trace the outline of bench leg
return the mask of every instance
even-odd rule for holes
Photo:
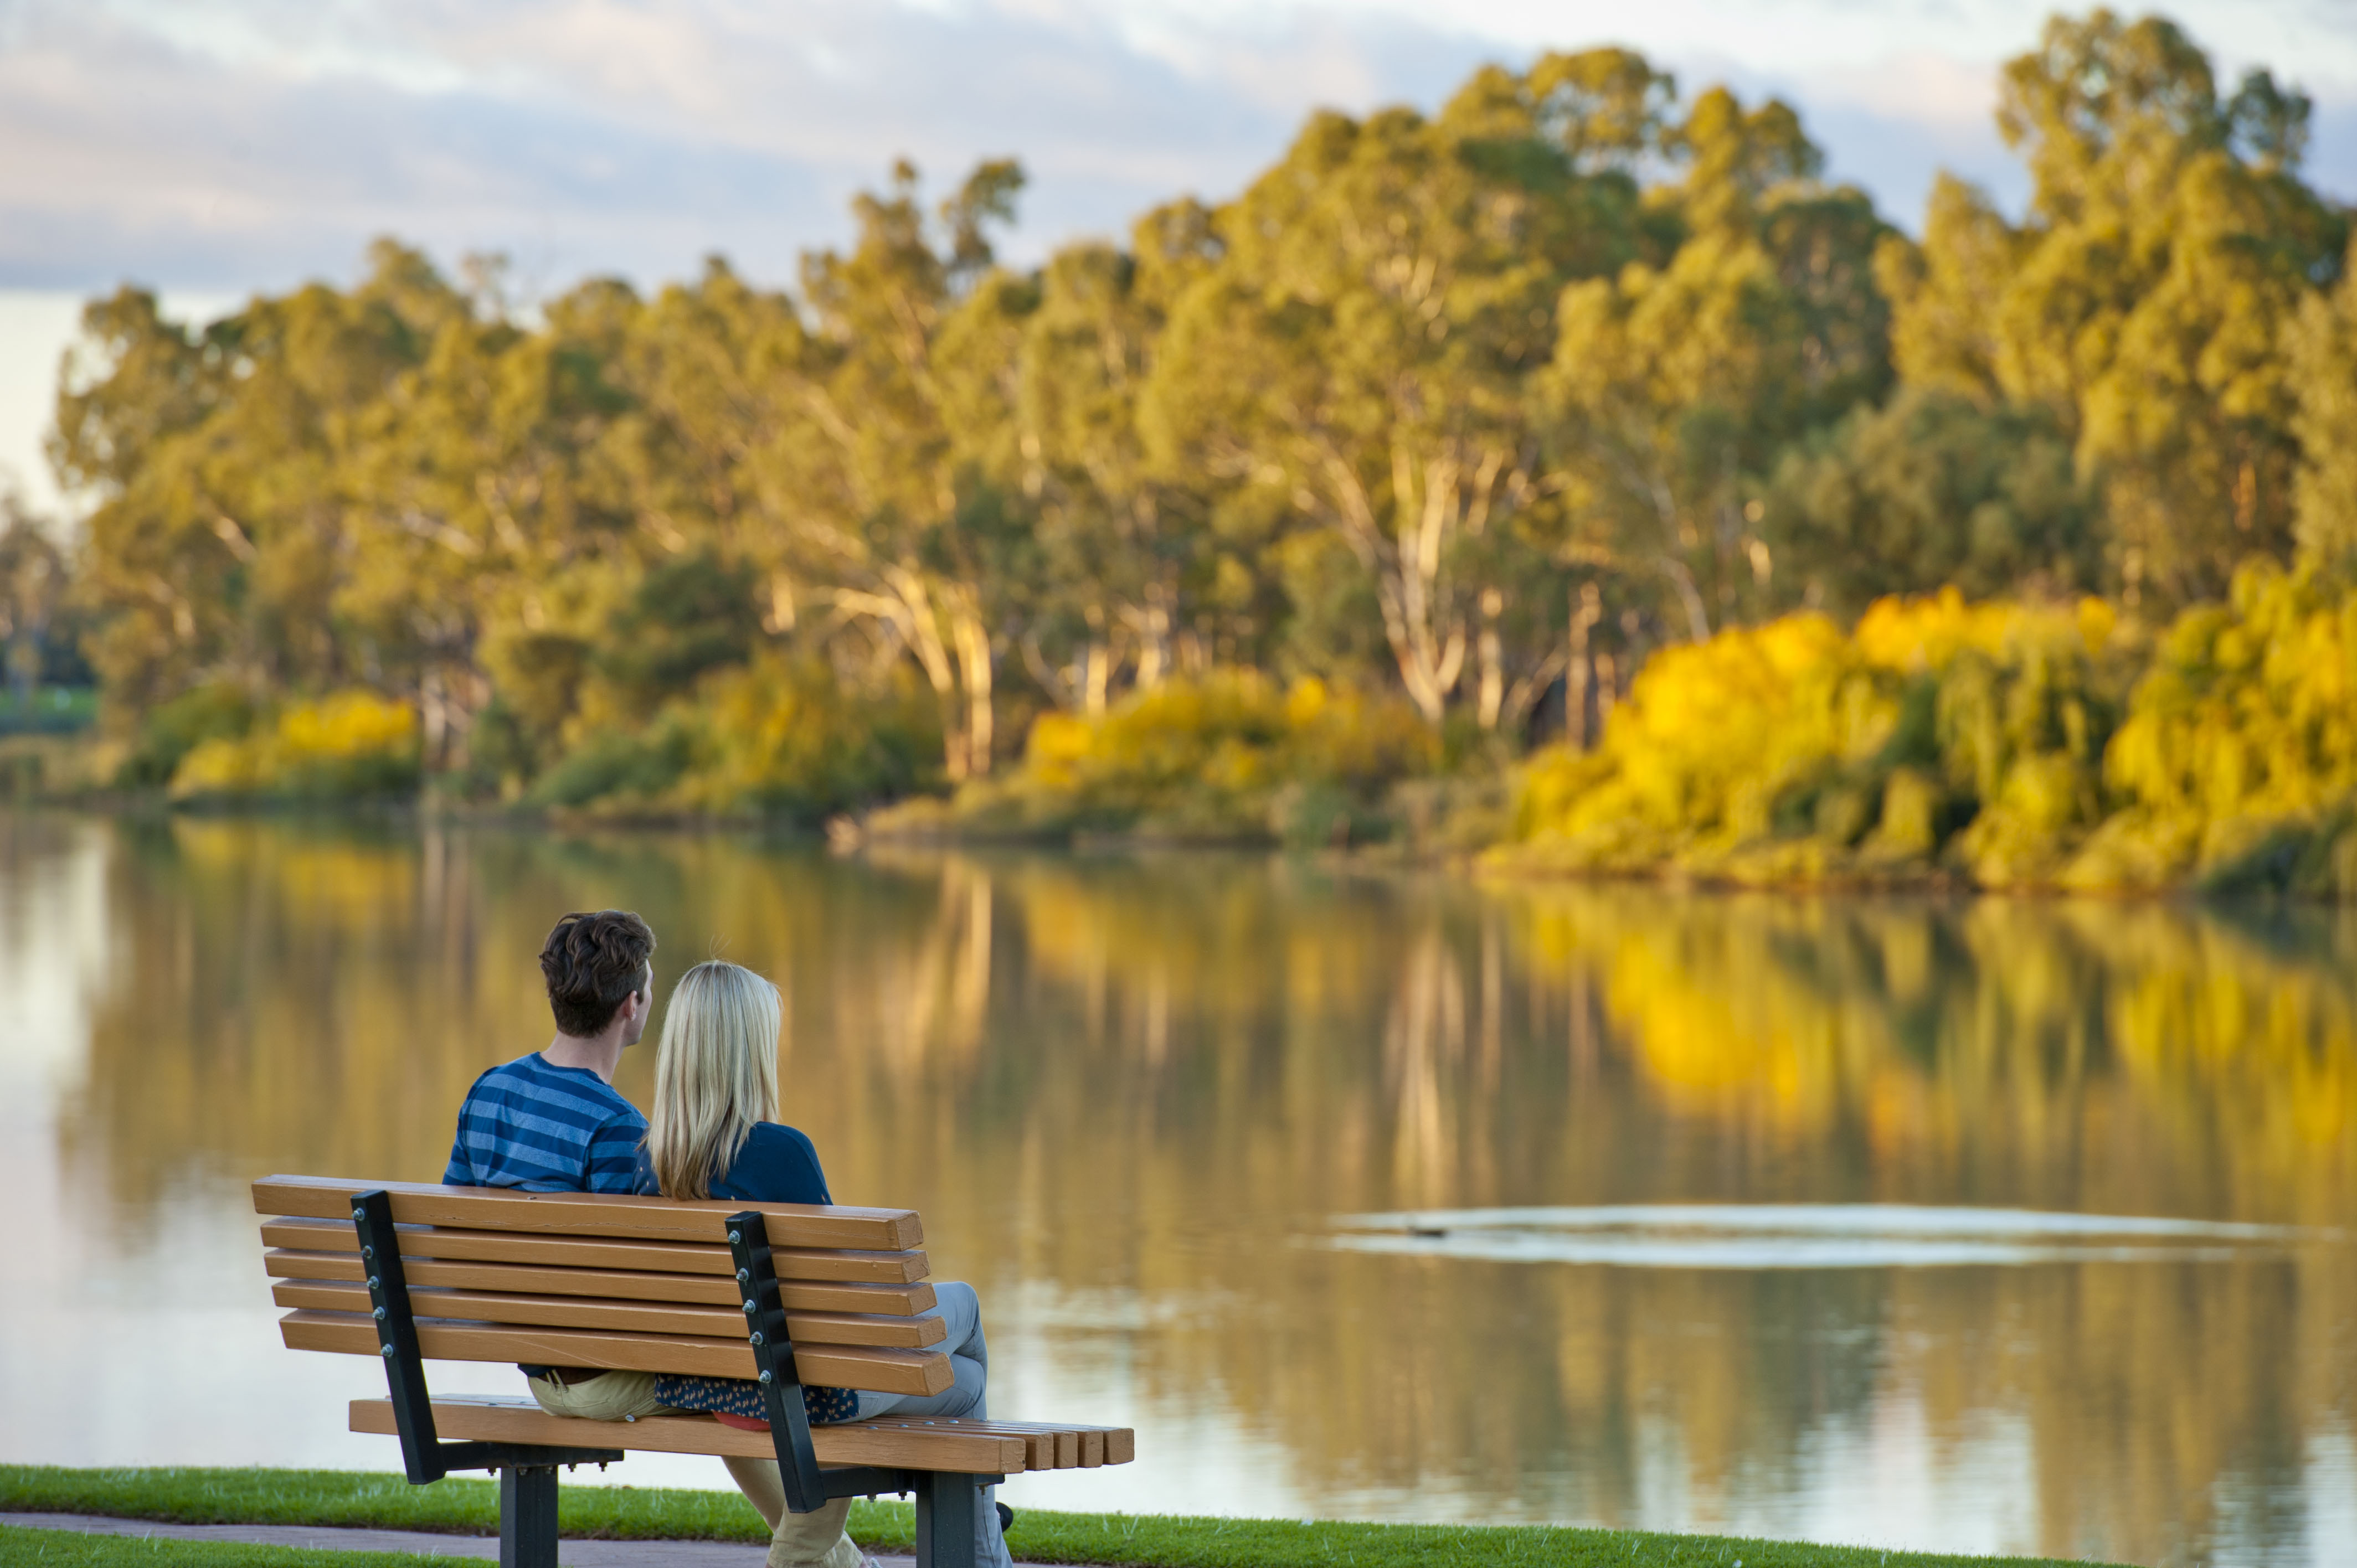
[[[929,1472],[918,1474],[915,1490],[915,1568],[977,1568],[975,1544],[982,1495],[982,1477],[960,1473]]]
[[[555,1466],[510,1466],[500,1470],[500,1568],[558,1568],[558,1482]]]

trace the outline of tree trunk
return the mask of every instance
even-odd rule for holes
[[[422,767],[430,775],[442,770],[447,739],[449,730],[442,674],[438,666],[428,666],[421,679],[419,695],[423,747]]]
[[[950,596],[952,628],[966,698],[965,778],[986,776],[992,767],[995,740],[995,711],[992,655],[988,636],[967,591],[960,590]]]
[[[882,574],[889,593],[872,593],[850,588],[837,589],[834,596],[839,610],[873,617],[893,628],[903,644],[917,660],[935,694],[942,720],[945,773],[952,782],[963,781],[969,774],[968,726],[958,712],[958,672],[941,637],[934,601],[936,596],[924,579],[907,568],[896,565],[884,568]]]
[[[1136,682],[1139,690],[1150,690],[1162,681],[1168,663],[1167,652],[1169,623],[1168,611],[1161,602],[1153,602],[1137,618],[1140,639]]]
[[[1092,719],[1101,718],[1106,710],[1112,661],[1110,650],[1102,640],[1092,640],[1084,651],[1083,702],[1084,712]]]
[[[1592,628],[1601,619],[1600,592],[1595,582],[1583,583],[1572,607],[1566,671],[1565,718],[1566,742],[1574,751],[1586,751],[1591,742],[1588,711],[1593,676],[1589,649]]]
[[[1485,588],[1480,600],[1482,622],[1478,642],[1479,676],[1478,714],[1480,727],[1486,732],[1496,731],[1504,700],[1505,688],[1501,644],[1495,622],[1503,607],[1503,596],[1497,588]]]
[[[1684,561],[1674,555],[1665,553],[1661,559],[1662,568],[1670,580],[1687,619],[1690,635],[1695,642],[1707,641],[1712,634],[1707,609],[1691,572]]]
[[[1503,452],[1487,452],[1470,474],[1455,456],[1442,455],[1419,463],[1405,446],[1395,444],[1392,452],[1391,530],[1378,524],[1372,499],[1353,467],[1329,446],[1320,460],[1345,541],[1374,577],[1386,636],[1408,697],[1429,724],[1439,724],[1472,648],[1446,575],[1449,549],[1458,534],[1479,535],[1484,531],[1507,460]]]

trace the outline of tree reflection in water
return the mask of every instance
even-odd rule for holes
[[[977,1281],[1062,1407],[1116,1384],[1142,1434],[1204,1418],[1279,1456],[1281,1494],[1303,1512],[1587,1520],[2178,1561],[2357,1551],[2311,1535],[2315,1465],[2352,1427],[2352,1248],[2330,1234],[2172,1261],[1766,1270],[1516,1263],[1327,1246],[1335,1216],[1432,1208],[1652,1203],[1912,1203],[2235,1219],[2336,1231],[2357,1223],[2357,921],[2326,910],[1682,894],[1641,886],[1495,885],[1207,854],[1075,856],[885,851],[846,861],[745,839],[178,820],[103,832],[107,960],[93,978],[87,1072],[59,1112],[61,1161],[103,1171],[119,1210],[144,1212],[191,1179],[290,1169],[435,1176],[455,1105],[474,1073],[545,1039],[534,953],[555,912],[625,904],[656,924],[664,975],[715,950],[770,973],[789,995],[784,1114],[815,1136],[840,1198],[921,1208],[939,1270]],[[645,1101],[651,1050],[627,1061],[619,1087]],[[20,867],[49,851],[20,832],[6,852]],[[1221,1497],[1167,1496],[1161,1507],[1220,1509]]]

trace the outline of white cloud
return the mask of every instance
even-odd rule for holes
[[[1997,99],[1996,74],[1992,67],[1923,51],[1893,56],[1871,66],[1832,69],[1816,79],[1814,98],[1914,124],[1930,134],[1970,140],[1988,134]]]
[[[1480,59],[1614,40],[1641,48],[1693,88],[1718,80],[1796,101],[1839,177],[1860,180],[1899,221],[1914,220],[1934,168],[1945,164],[2013,196],[2019,178],[1989,127],[1996,62],[2033,40],[2049,0],[1660,0],[1641,9],[1593,0],[18,0],[0,11],[0,284],[96,288],[127,274],[176,285],[281,287],[307,274],[345,275],[371,235],[396,231],[436,252],[500,248],[550,285],[597,270],[649,280],[687,272],[706,251],[726,251],[758,276],[788,276],[797,251],[843,236],[845,199],[906,152],[941,185],[982,156],[1020,156],[1033,174],[1017,252],[1030,254],[1077,232],[1118,232],[1139,210],[1183,191],[1225,195],[1275,156],[1310,107],[1437,102]],[[2320,93],[2317,168],[2336,189],[2357,184],[2357,17],[2327,0],[2181,0],[2173,10],[2231,66],[2268,59]]]

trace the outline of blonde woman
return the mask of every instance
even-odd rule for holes
[[[659,1049],[652,1110],[638,1164],[637,1190],[675,1198],[824,1204],[833,1202],[813,1143],[802,1132],[778,1121],[777,1043],[782,1021],[779,992],[768,981],[737,965],[713,960],[686,971],[671,994]],[[804,1400],[813,1424],[898,1414],[986,1417],[987,1354],[975,1292],[963,1282],[936,1283],[937,1305],[925,1315],[943,1318],[955,1381],[951,1389],[930,1399],[805,1386]],[[773,1530],[770,1568],[859,1568],[864,1560],[843,1531],[848,1498],[799,1517],[788,1511],[776,1462],[730,1457],[725,1461],[733,1477]],[[662,1407],[710,1411],[722,1422],[767,1429],[759,1385],[750,1381],[669,1376],[656,1378],[651,1398]],[[977,1524],[977,1562],[1011,1568],[1002,1528],[1012,1517],[1002,1508],[985,1506]]]

